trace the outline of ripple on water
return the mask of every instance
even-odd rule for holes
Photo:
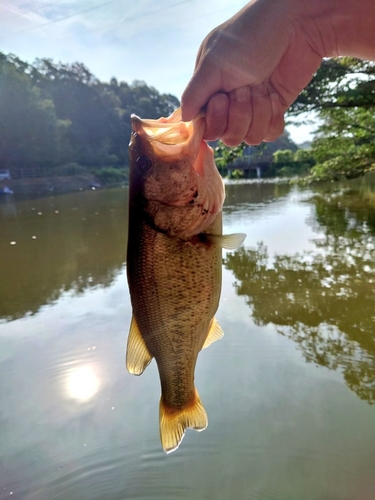
[[[30,500],[64,500],[79,499],[96,500],[109,499],[113,500],[130,499],[172,500],[187,498],[188,488],[181,486],[169,486],[164,483],[157,468],[166,464],[166,460],[161,459],[160,450],[155,449],[142,456],[134,456],[134,447],[130,442],[116,448],[103,448],[71,462],[55,467],[54,478],[36,490],[25,494],[21,497]],[[47,477],[52,478],[51,471]]]

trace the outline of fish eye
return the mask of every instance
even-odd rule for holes
[[[136,160],[137,167],[141,170],[141,172],[145,173],[150,169],[152,165],[152,161],[151,160],[148,156],[143,155],[139,157]]]

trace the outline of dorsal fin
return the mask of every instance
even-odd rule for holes
[[[128,339],[127,347],[126,360],[126,366],[129,373],[136,375],[141,375],[152,359],[152,357],[148,350],[146,345],[142,337],[138,326],[135,318],[132,316]]]
[[[222,338],[224,334],[223,330],[222,329],[216,319],[217,318],[213,318],[211,322],[208,334],[206,339],[203,345],[202,349],[206,348],[214,342]]]

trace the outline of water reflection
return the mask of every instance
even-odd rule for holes
[[[244,208],[248,215],[249,210],[255,210],[261,206],[274,201],[288,194],[290,190],[289,184],[285,183],[250,182],[248,184],[243,182],[230,182],[232,183],[227,183],[225,204],[223,210],[224,216],[233,212],[238,212]]]
[[[125,261],[127,228],[127,190],[114,190],[79,193],[58,197],[23,201],[16,204],[12,201],[0,204],[0,253],[1,257],[0,276],[0,319],[10,320],[22,317],[27,313],[35,314],[43,304],[54,303],[66,290],[78,295],[87,288],[98,286],[108,287],[118,274]]]
[[[321,236],[314,241],[314,249],[290,255],[286,254],[270,257],[266,246],[261,243],[254,249],[241,248],[233,254],[227,254],[224,265],[233,272],[236,279],[235,287],[238,295],[245,296],[251,309],[254,322],[259,325],[271,323],[277,325],[279,333],[295,341],[307,361],[335,370],[341,370],[347,385],[361,398],[375,404],[375,238],[375,207],[360,205],[355,209],[345,202],[348,193],[328,197],[315,196],[312,200],[317,215],[310,218],[309,223],[315,225]]]
[[[83,366],[72,369],[66,374],[66,392],[67,396],[79,402],[85,402],[93,398],[98,391],[100,386],[99,379],[92,366]]]

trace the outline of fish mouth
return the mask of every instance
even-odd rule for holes
[[[203,139],[205,128],[205,114],[202,112],[189,122],[185,122],[181,120],[181,111],[179,107],[171,116],[157,119],[142,119],[133,113],[131,117],[132,135],[134,139],[142,140],[143,146],[152,151],[155,156],[171,163],[186,158],[190,157],[192,167],[199,175],[203,175],[203,170],[197,159],[200,155],[204,154],[204,150],[211,149]]]
[[[132,133],[136,136],[141,135],[151,145],[156,155],[168,156],[170,158],[179,156],[183,150],[193,151],[202,140],[205,128],[204,114],[202,112],[190,122],[183,122],[181,119],[181,111],[179,107],[172,115],[166,118],[164,117],[157,119],[142,119],[133,113],[131,117]]]
[[[141,118],[134,114],[131,114],[131,120],[132,134],[138,135],[143,130],[142,121],[143,121]]]
[[[145,138],[152,143],[157,142],[167,145],[174,145],[183,143],[187,140],[189,135],[186,124],[185,122],[171,121],[164,121],[166,118],[154,119],[143,119],[132,113],[131,118],[132,133],[137,135],[139,134],[144,135]]]

